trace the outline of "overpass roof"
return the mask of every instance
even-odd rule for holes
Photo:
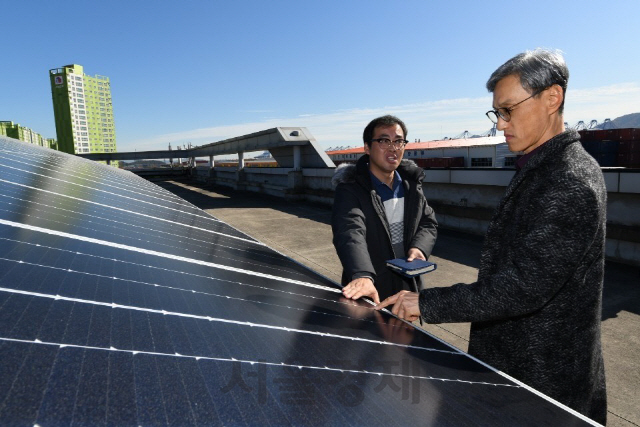
[[[206,157],[256,151],[269,151],[281,167],[294,167],[294,152],[293,147],[299,147],[300,153],[300,167],[317,168],[336,166],[324,151],[319,148],[315,139],[305,127],[277,127],[261,131],[183,150],[138,151],[134,152],[100,153],[78,154],[78,156],[92,160],[110,161],[121,160],[129,160]]]

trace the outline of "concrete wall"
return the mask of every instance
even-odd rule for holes
[[[192,178],[198,181],[214,185],[220,185],[244,191],[253,191],[284,198],[294,201],[308,201],[332,205],[333,199],[333,192],[331,188],[331,180],[334,168],[307,168],[297,171],[292,168],[256,168],[246,167],[240,170],[235,167],[216,167],[212,169],[208,167],[199,167],[192,170],[191,174]]]
[[[484,234],[509,182],[514,174],[514,170],[458,169],[428,169],[426,175],[424,189],[425,195],[436,212],[438,220],[441,226],[479,234]],[[608,194],[607,217],[607,237],[606,254],[609,259],[638,266],[640,266],[640,170],[603,169]]]
[[[485,233],[492,216],[502,197],[507,186],[514,174],[514,170],[477,168],[454,169],[427,169],[424,187],[425,195],[436,212],[440,226],[481,235]],[[333,192],[331,188],[331,178],[335,169],[329,168],[314,169],[308,168],[296,171],[291,168],[245,168],[239,171],[234,167],[199,167],[191,170],[192,179],[214,185],[220,185],[240,190],[264,193],[294,201],[307,201],[331,205],[333,201]],[[606,254],[609,259],[633,265],[640,266],[640,170],[603,169],[608,192],[608,213]]]

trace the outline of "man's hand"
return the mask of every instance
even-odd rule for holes
[[[376,306],[375,309],[379,310],[393,304],[392,313],[400,318],[412,322],[420,318],[419,301],[419,294],[414,292],[404,290],[386,299]]]
[[[370,297],[374,302],[374,303],[379,304],[380,302],[378,293],[373,283],[372,279],[366,277],[358,278],[353,280],[345,286],[342,290],[344,297],[356,300],[364,296]]]
[[[426,258],[422,251],[417,248],[413,247],[408,250],[407,255],[407,261],[410,262],[414,260],[414,259],[418,259],[426,261]]]

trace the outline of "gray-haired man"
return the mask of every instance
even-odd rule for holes
[[[393,312],[402,318],[414,320],[421,316],[427,323],[472,322],[469,353],[598,422],[606,423],[606,392],[600,333],[606,214],[606,191],[601,171],[594,159],[584,151],[576,131],[564,129],[563,108],[569,73],[563,58],[558,52],[539,50],[518,54],[496,70],[487,83],[488,90],[493,93],[493,109],[486,114],[503,131],[510,151],[525,153],[518,161],[516,174],[509,185],[488,229],[481,255],[481,262],[477,283],[422,290],[419,294],[403,291],[382,301],[379,308],[393,304]]]

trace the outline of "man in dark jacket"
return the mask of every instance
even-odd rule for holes
[[[525,153],[518,161],[518,168],[489,226],[482,250],[478,281],[470,285],[458,284],[448,287],[422,290],[420,294],[401,292],[382,302],[380,308],[393,304],[393,313],[411,321],[420,316],[427,322],[472,322],[469,346],[469,353],[565,405],[601,423],[606,423],[606,392],[600,333],[606,218],[606,189],[601,171],[595,160],[584,151],[576,131],[565,131],[562,114],[569,70],[558,52],[538,50],[517,55],[496,70],[487,83],[488,90],[493,93],[493,109],[486,114],[503,131],[510,151]]]
[[[338,167],[332,180],[335,190],[332,220],[333,242],[343,266],[342,282],[344,296],[355,299],[366,295],[379,304],[380,298],[385,298],[402,290],[419,290],[420,285],[389,270],[386,266],[386,260],[404,257],[409,261],[428,258],[435,243],[437,222],[435,216],[422,191],[423,170],[410,161],[402,159],[406,143],[407,129],[401,120],[393,116],[384,116],[373,120],[363,131],[365,153],[355,165],[342,164]]]

